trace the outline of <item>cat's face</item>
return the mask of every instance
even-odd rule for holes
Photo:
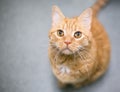
[[[50,45],[58,49],[61,53],[69,55],[69,54],[73,54],[79,51],[80,50],[82,50],[89,45],[89,42],[91,38],[91,32],[90,32],[92,17],[92,13],[91,9],[88,9],[83,12],[79,17],[71,18],[66,18],[62,13],[58,7],[54,6],[53,8],[52,19],[52,27],[49,34],[50,41]]]

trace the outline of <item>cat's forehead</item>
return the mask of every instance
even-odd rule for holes
[[[77,29],[79,27],[77,21],[77,17],[73,17],[75,18],[65,18],[64,21],[61,26],[62,29],[73,30]]]
[[[66,24],[76,23],[77,21],[77,17],[72,17],[74,18],[65,18],[64,20]]]

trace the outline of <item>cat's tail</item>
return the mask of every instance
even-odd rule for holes
[[[101,9],[102,8],[104,7],[109,0],[97,0],[93,5],[91,8],[93,9],[94,15],[97,15]]]

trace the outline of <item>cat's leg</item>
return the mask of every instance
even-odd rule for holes
[[[105,72],[105,70],[100,70],[102,71],[98,71],[91,77],[90,81],[91,79],[91,82],[93,82],[102,76]]]
[[[94,82],[95,81],[103,75],[105,71],[101,70],[102,71],[98,71],[88,79],[81,84],[83,86],[85,86],[89,84]]]
[[[82,82],[74,84],[73,83],[74,88],[79,88],[83,86],[85,86],[91,83],[92,83],[104,74],[105,71],[101,70],[99,71],[98,71],[90,77],[81,83]]]
[[[68,85],[59,81],[58,82],[58,86],[61,88],[64,88]]]
[[[82,84],[80,83],[77,83],[73,84],[74,89],[75,88],[78,88],[82,87]]]

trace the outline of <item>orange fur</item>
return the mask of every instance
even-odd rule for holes
[[[92,8],[90,8],[84,11],[80,16],[71,18],[66,18],[62,13],[58,7],[54,6],[53,9],[53,13],[52,17],[53,21],[52,23],[52,27],[49,33],[50,43],[48,50],[49,54],[50,61],[52,68],[54,74],[60,82],[61,86],[68,84],[72,84],[76,87],[80,87],[81,86],[89,83],[94,81],[100,77],[102,75],[103,75],[107,68],[109,63],[110,55],[110,45],[109,40],[104,28],[94,15],[94,9]],[[75,38],[74,35],[74,34],[76,31],[80,31],[82,34],[83,35],[79,38]],[[59,37],[57,34],[57,30],[63,30],[64,34],[64,36],[63,37]],[[65,43],[65,40],[71,43],[67,46]]]

